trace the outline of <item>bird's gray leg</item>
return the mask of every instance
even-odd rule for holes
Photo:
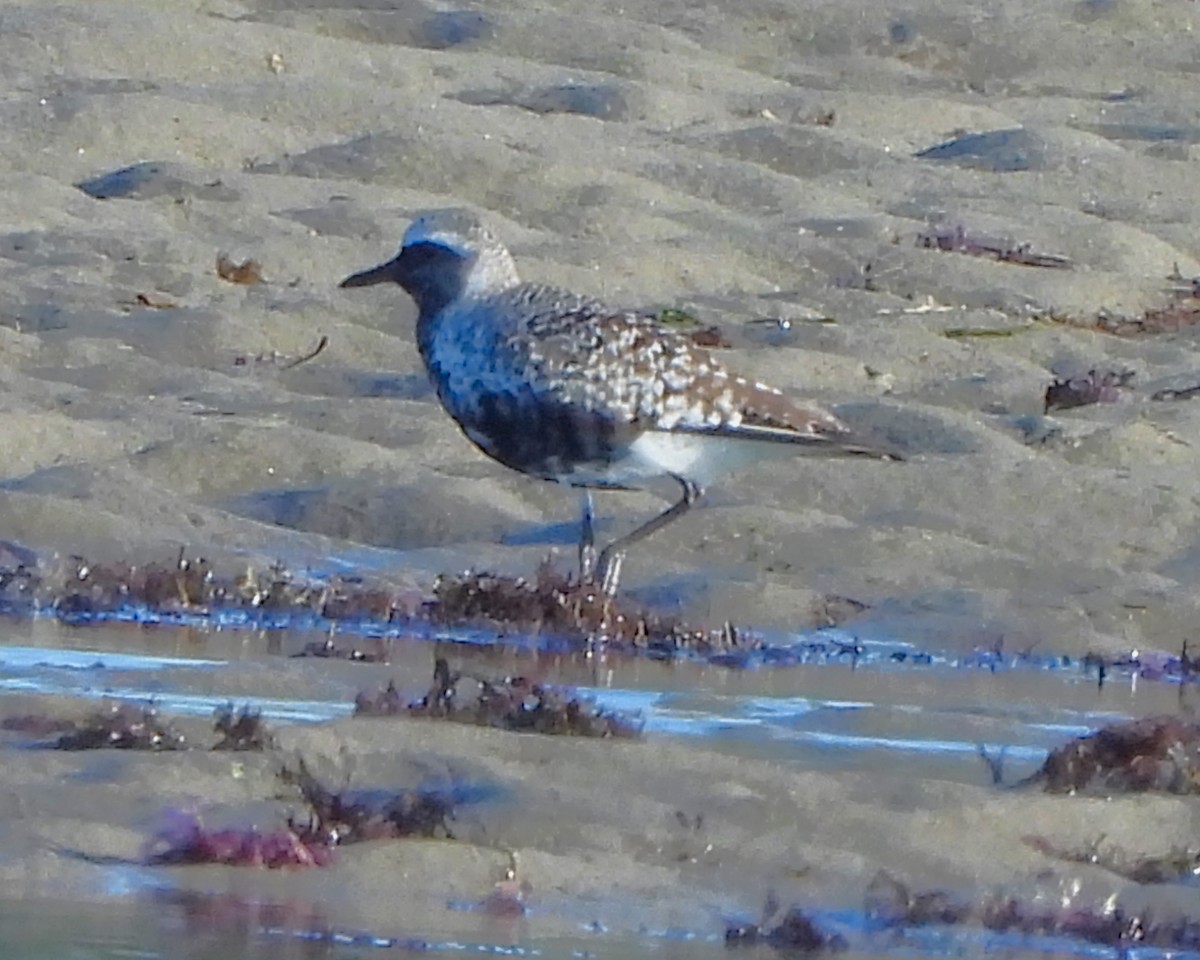
[[[610,543],[601,551],[596,567],[596,579],[601,583],[604,593],[609,596],[615,596],[618,588],[621,569],[626,551],[632,545],[653,534],[688,512],[704,492],[694,481],[675,475],[682,488],[682,498],[669,508],[630,533]]]
[[[602,574],[599,578],[603,595],[611,598],[616,596],[620,577],[626,553],[622,550],[606,558],[602,556],[600,561]]]
[[[578,546],[580,583],[585,584],[590,582],[595,574],[597,561],[597,552],[595,548],[594,523],[594,505],[591,490],[584,488],[581,507],[581,522],[580,537]]]

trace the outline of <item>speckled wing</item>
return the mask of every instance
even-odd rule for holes
[[[561,309],[538,316],[527,326],[526,360],[537,368],[537,381],[549,384],[565,402],[603,414],[634,429],[698,434],[799,445],[812,454],[890,456],[861,443],[835,416],[815,405],[801,404],[773,388],[730,373],[718,359],[683,334],[667,329],[650,316],[613,311],[594,301],[580,300],[570,311]]]

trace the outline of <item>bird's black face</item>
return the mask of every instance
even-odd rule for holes
[[[397,257],[374,268],[349,276],[338,285],[342,288],[353,288],[391,282],[399,284],[415,301],[422,316],[432,316],[461,294],[474,259],[441,244],[429,242],[421,242],[405,246]]]

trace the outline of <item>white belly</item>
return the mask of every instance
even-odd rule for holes
[[[723,476],[765,460],[794,456],[797,451],[789,445],[699,434],[647,431],[635,440],[620,459],[595,472],[577,469],[566,481],[586,485],[640,487],[665,476],[672,475],[685,477],[704,489]]]

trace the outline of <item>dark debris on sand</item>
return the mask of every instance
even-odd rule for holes
[[[224,253],[218,253],[216,260],[215,267],[217,275],[228,282],[241,285],[253,285],[265,282],[263,277],[261,264],[257,260],[248,259],[240,263],[233,260]]]
[[[758,923],[729,923],[725,928],[724,941],[727,947],[750,947],[765,945],[786,953],[808,954],[844,951],[849,944],[839,933],[826,931],[799,907],[794,905],[783,911],[773,893],[767,897]]]
[[[451,671],[445,658],[436,658],[431,688],[420,700],[406,701],[392,682],[373,697],[363,692],[356,697],[355,714],[359,716],[401,716],[434,718],[513,731],[591,737],[638,737],[642,728],[640,718],[600,708],[571,689],[535,683],[521,676],[495,680],[464,671]],[[463,685],[473,685],[472,695],[462,695]]]
[[[1112,371],[1100,371],[1093,369],[1084,376],[1058,377],[1047,387],[1044,397],[1044,414],[1054,410],[1069,409],[1099,403],[1113,403],[1119,401],[1121,390],[1127,388],[1136,374],[1132,370]]]
[[[1134,668],[1141,678],[1153,680],[1169,680],[1184,683],[1200,681],[1200,657],[1189,654],[1189,641],[1183,640],[1178,656],[1157,651],[1133,652],[1108,664],[1120,668]],[[1096,661],[1092,657],[1086,666],[1093,666]]]
[[[1177,794],[1200,794],[1200,724],[1180,717],[1165,716],[1118,722],[1077,738],[1050,752],[1041,769],[1024,782],[1039,785],[1050,793],[1112,793],[1156,791]]]
[[[1177,681],[1182,685],[1200,680],[1200,657],[1189,655],[1189,643],[1185,639],[1178,656],[1157,651],[1133,652],[1116,656],[1091,652],[1085,655],[1080,664],[1085,670],[1095,672],[1098,686],[1102,689],[1110,673],[1122,675],[1133,675],[1153,681]]]
[[[339,644],[330,636],[323,641],[310,642],[299,652],[292,655],[293,658],[339,659],[365,663],[386,663],[390,660],[387,642],[378,638],[368,640],[365,647],[352,644],[348,646]]]
[[[918,234],[916,241],[917,247],[945,252],[954,252],[1022,266],[1045,268],[1070,268],[1072,264],[1069,258],[1059,255],[1036,252],[1028,242],[1017,243],[976,235],[961,224],[952,226],[941,224]]]
[[[1070,905],[1050,906],[1044,901],[997,894],[973,901],[947,891],[937,890],[915,892],[895,877],[882,871],[871,883],[866,894],[866,912],[869,923],[880,928],[897,928],[934,925],[945,926],[978,926],[996,932],[1039,936],[1065,936],[1119,950],[1137,946],[1156,947],[1169,950],[1195,950],[1200,948],[1200,920],[1181,916],[1159,920],[1148,910],[1133,913],[1108,901],[1094,908]]]
[[[237,712],[231,702],[218,708],[214,715],[214,730],[221,738],[212,748],[213,750],[248,751],[261,751],[274,748],[275,739],[263,722],[261,712],[247,705]]]
[[[239,355],[232,360],[235,367],[242,367],[257,371],[268,370],[286,371],[304,364],[314,359],[323,352],[328,345],[329,337],[322,335],[311,349],[299,355],[290,355],[274,350],[248,355]]]
[[[1088,316],[1071,316],[1052,312],[1041,318],[1049,321],[1083,327],[1122,337],[1137,337],[1176,333],[1200,324],[1200,278],[1187,279],[1182,277],[1177,267],[1167,279],[1172,282],[1167,301],[1163,305],[1147,308],[1139,315],[1118,314],[1103,310]]]
[[[1025,844],[1049,857],[1065,862],[1095,865],[1139,884],[1167,884],[1200,879],[1200,847],[1174,848],[1162,856],[1136,855],[1112,845],[1106,846],[1102,837],[1080,848],[1062,847],[1049,838],[1039,835],[1028,835],[1023,838]]]

